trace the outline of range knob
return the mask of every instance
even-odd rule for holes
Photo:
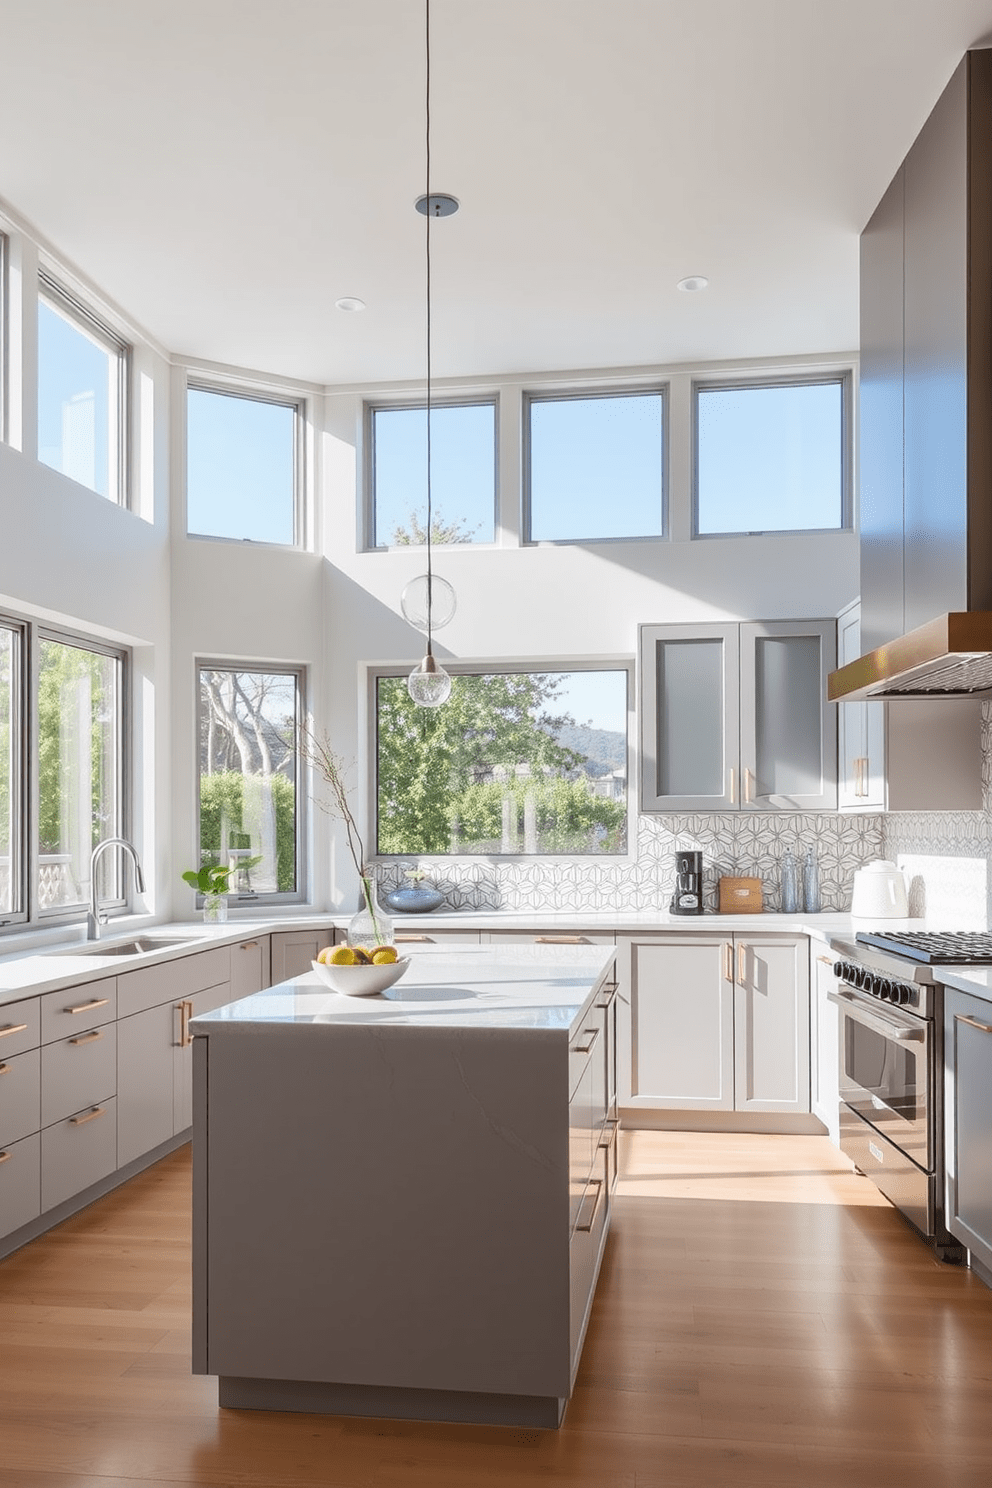
[[[832,966],[833,975],[839,979],[846,979],[846,972],[847,970],[846,963],[838,960]]]
[[[910,1003],[912,999],[912,990],[909,986],[902,984],[894,983],[892,1001],[900,1005],[906,1005]]]
[[[882,999],[886,1001],[892,1002],[896,1000],[894,983],[887,979],[879,978],[878,981],[876,994]]]

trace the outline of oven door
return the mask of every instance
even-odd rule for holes
[[[927,1021],[886,1004],[882,1007],[843,983],[836,993],[827,994],[840,1008],[839,1039],[839,1080],[841,1101],[884,1135],[927,1173],[934,1169],[932,1082],[930,1068],[932,1030]]]

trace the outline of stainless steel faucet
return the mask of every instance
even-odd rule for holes
[[[112,837],[102,841],[92,849],[90,861],[90,904],[87,919],[87,940],[99,939],[101,926],[107,922],[107,913],[99,911],[96,868],[100,857],[105,849],[114,846],[121,847],[132,858],[134,873],[135,889],[137,893],[143,893],[145,887],[142,870],[136,850],[130,842],[120,837]]]

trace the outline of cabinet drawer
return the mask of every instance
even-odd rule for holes
[[[34,1049],[10,1059],[0,1059],[0,1143],[14,1143],[40,1129],[40,1050]]]
[[[118,976],[118,1011],[121,1018],[170,1001],[178,1001],[192,996],[199,991],[230,979],[231,952],[229,946],[221,946]]]
[[[114,1171],[116,1167],[116,1100],[109,1099],[90,1106],[47,1128],[41,1134],[41,1200],[42,1212],[52,1209]]]
[[[573,1375],[578,1362],[578,1356],[592,1299],[599,1258],[609,1215],[608,1153],[604,1148],[597,1153],[596,1162],[583,1196],[575,1226],[572,1232],[569,1251],[570,1321],[570,1352]]]
[[[115,1024],[88,1030],[54,1044],[46,1045],[41,1051],[41,1124],[44,1129],[89,1105],[94,1105],[116,1094],[117,1030]]]
[[[397,926],[394,932],[394,944],[398,945],[467,944],[480,944],[480,931],[464,931],[446,930],[431,931],[413,930],[404,930]]]
[[[7,1235],[39,1216],[41,1210],[40,1187],[40,1136],[35,1133],[23,1139],[0,1148],[0,1235]]]
[[[117,978],[106,978],[44,995],[41,1000],[41,1042],[46,1044],[72,1036],[91,1028],[115,1021],[117,1014]]]
[[[588,945],[598,945],[611,946],[615,944],[615,936],[613,932],[561,931],[552,930],[534,931],[496,930],[485,932],[485,942],[497,945],[501,944],[518,943],[575,946]]]
[[[40,1045],[40,999],[33,998],[0,1006],[0,1058],[7,1058]]]

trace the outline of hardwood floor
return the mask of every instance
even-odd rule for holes
[[[215,1381],[189,1374],[189,1157],[184,1149],[0,1264],[0,1484],[5,1488],[218,1488],[484,1488],[568,1484],[583,1488],[987,1488],[992,1480],[992,1294],[963,1269],[943,1266],[824,1138],[639,1132],[624,1134],[623,1179],[577,1386],[561,1432],[542,1432],[218,1411]]]

